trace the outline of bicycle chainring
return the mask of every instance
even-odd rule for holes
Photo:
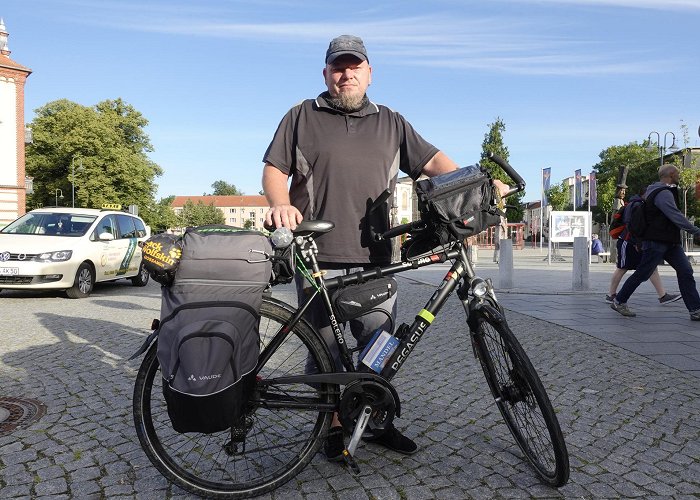
[[[378,382],[367,380],[356,380],[347,385],[341,396],[339,408],[339,419],[346,432],[352,433],[363,409],[367,404],[373,409],[367,427],[373,431],[374,436],[381,435],[386,428],[392,423],[396,412],[396,403],[390,389]]]

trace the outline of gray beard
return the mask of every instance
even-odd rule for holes
[[[341,93],[336,97],[328,96],[327,101],[333,108],[346,113],[355,112],[364,108],[368,100],[366,95],[359,96],[355,94],[353,96],[346,93]]]

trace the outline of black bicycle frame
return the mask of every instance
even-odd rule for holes
[[[330,297],[332,291],[338,288],[379,278],[451,260],[455,261],[425,306],[417,314],[414,321],[401,337],[399,344],[380,375],[385,379],[390,381],[401,367],[422,337],[447,299],[465,275],[468,279],[463,286],[468,286],[475,274],[473,267],[468,257],[464,243],[458,242],[453,248],[426,256],[407,260],[397,263],[357,272],[348,275],[324,279],[313,254],[310,259],[315,286],[315,290],[296,311],[290,321],[285,324],[263,351],[258,362],[257,371],[268,361],[271,355],[299,322],[313,300],[320,295],[326,309],[340,353],[341,361],[347,372],[356,372],[351,352],[346,343],[343,331],[337,321]],[[333,383],[329,378],[328,383]],[[294,378],[305,378],[301,376]]]

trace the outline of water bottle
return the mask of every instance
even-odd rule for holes
[[[285,227],[282,227],[275,229],[271,236],[271,242],[274,247],[281,249],[285,248],[290,245],[293,240],[293,236],[292,232],[289,228]]]

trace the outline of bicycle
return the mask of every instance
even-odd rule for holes
[[[139,440],[150,461],[169,480],[186,490],[202,496],[222,498],[242,498],[260,495],[275,489],[295,476],[309,463],[322,445],[330,426],[333,414],[337,412],[346,431],[353,433],[343,456],[351,471],[359,471],[354,455],[363,433],[368,429],[378,435],[400,412],[400,402],[397,392],[390,382],[418,343],[449,296],[455,291],[465,310],[474,356],[478,359],[496,404],[521,451],[545,484],[557,487],[564,485],[569,477],[568,451],[556,416],[546,392],[531,362],[509,327],[490,281],[476,276],[466,241],[454,241],[417,257],[405,257],[399,262],[337,278],[323,278],[316,261],[314,237],[333,229],[331,221],[303,221],[293,235],[300,263],[308,263],[315,288],[310,297],[297,308],[269,296],[263,299],[260,324],[261,352],[256,369],[256,387],[247,407],[246,415],[231,429],[217,434],[178,434],[171,428],[163,395],[155,342],[150,347],[139,369],[134,390],[134,419]],[[330,295],[336,289],[417,268],[452,261],[450,270],[411,325],[401,325],[394,334],[401,342],[379,375],[370,371],[358,371],[337,321]],[[335,371],[328,347],[316,331],[302,316],[312,300],[322,300],[327,309],[346,372]],[[376,238],[389,238],[421,229],[416,222],[394,228]],[[522,178],[505,162],[495,156],[495,160],[518,183],[506,196],[525,188]],[[317,373],[308,375],[304,371],[308,356],[316,363]]]

